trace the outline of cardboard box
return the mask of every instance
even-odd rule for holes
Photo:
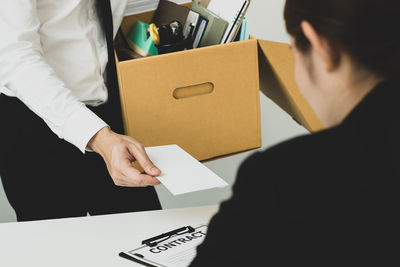
[[[261,147],[261,132],[259,92],[260,88],[273,100],[309,130],[315,131],[324,127],[296,87],[293,72],[293,59],[288,45],[252,39],[251,40],[207,47],[139,59],[117,62],[122,108],[126,133],[138,140],[146,146],[177,144],[199,160],[207,160],[239,152]],[[121,28],[126,34],[138,19],[149,23],[154,15],[150,12],[136,16],[131,16],[124,19]]]
[[[261,91],[290,115],[292,116],[294,120],[311,132],[316,132],[326,128],[313,110],[298,88],[294,72],[294,58],[290,48],[289,44],[259,40],[256,41],[259,49],[259,67],[260,79],[259,83]]]

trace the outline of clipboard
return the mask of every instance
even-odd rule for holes
[[[186,226],[174,230],[142,241],[142,246],[135,249],[119,253],[119,256],[126,259],[131,260],[144,266],[153,267],[185,267],[189,265],[196,256],[196,249],[205,239],[208,227],[207,225],[201,225],[197,227]]]

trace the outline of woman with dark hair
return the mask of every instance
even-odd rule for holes
[[[190,266],[288,266],[292,264],[304,264],[309,266],[378,264],[382,266],[387,262],[400,264],[396,244],[400,238],[397,230],[400,224],[400,83],[398,77],[400,62],[399,2],[393,0],[286,0],[285,21],[292,40],[296,78],[299,88],[328,129],[323,131],[291,140],[251,156],[240,167],[232,198],[222,204],[219,213],[211,219],[206,240],[198,249],[198,254]]]

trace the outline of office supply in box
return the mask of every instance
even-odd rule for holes
[[[158,27],[153,23],[149,25],[149,27],[148,31],[152,39],[156,46],[160,44],[161,40],[160,41],[160,36]]]
[[[208,46],[213,45],[220,44],[228,26],[228,22],[206,8],[197,3],[193,3],[192,8],[195,12],[199,13],[200,15],[208,20],[208,25],[204,33],[204,35],[200,43],[200,47]]]
[[[250,40],[212,46],[145,58],[117,62],[122,109],[126,134],[138,139],[145,147],[177,144],[199,161],[204,161],[261,147],[260,89],[300,124],[312,132],[322,130],[324,126],[298,89],[294,76],[294,60],[288,44],[259,40],[250,37]],[[121,28],[126,35],[138,19],[151,24],[154,12],[124,17]]]
[[[150,25],[141,21],[137,21],[128,36],[128,44],[131,49],[138,54],[144,57],[154,55],[158,55],[158,50],[150,34],[148,34],[149,26]]]
[[[209,4],[207,8],[219,16],[226,20],[229,24],[221,42],[222,44],[232,42],[235,38],[238,32],[244,17],[250,4],[250,0],[230,0],[228,1],[224,0],[212,0]]]
[[[193,37],[193,33],[195,32],[200,16],[198,13],[193,11],[189,8],[182,6],[176,4],[176,3],[166,0],[160,0],[159,4],[155,13],[152,22],[156,24],[157,26],[169,24],[172,21],[176,20],[182,23],[184,36],[186,38]]]
[[[242,22],[242,24],[237,35],[234,40],[235,42],[240,41],[250,40],[249,25],[248,21],[245,17]]]
[[[114,40],[114,46],[117,53],[118,59],[121,61],[129,60],[134,59],[140,58],[144,57],[132,50],[132,49],[129,44],[127,39],[121,28],[118,31],[116,36]]]
[[[176,229],[142,241],[142,245],[135,249],[119,253],[119,256],[143,265],[153,267],[186,267],[190,265],[197,253],[196,249],[204,240],[206,236],[208,225],[201,225],[197,227],[186,226]]]
[[[196,28],[196,30],[193,36],[193,48],[198,48],[203,38],[209,22],[208,19],[207,19],[202,16],[200,16],[199,20],[198,25]]]
[[[193,48],[193,42],[191,37],[185,37],[183,33],[183,25],[179,21],[175,20],[168,24],[157,27],[159,39],[159,43],[157,46],[159,54],[163,54],[180,51]],[[155,25],[154,23],[151,25]]]
[[[239,39],[240,41],[249,40],[250,38],[249,26],[249,22],[247,18],[244,18],[242,22],[242,24],[240,30]]]

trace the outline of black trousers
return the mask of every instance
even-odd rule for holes
[[[96,153],[89,153],[83,154],[74,146],[65,141],[58,138],[49,128],[44,121],[30,110],[18,99],[0,94],[0,174],[7,197],[17,216],[18,221],[22,221],[84,216],[88,214],[97,215],[152,210],[161,208],[157,195],[153,187],[139,188],[127,188],[115,186],[109,174],[102,158]],[[95,113],[107,113],[107,109],[113,109],[105,104],[98,109],[92,108]]]

